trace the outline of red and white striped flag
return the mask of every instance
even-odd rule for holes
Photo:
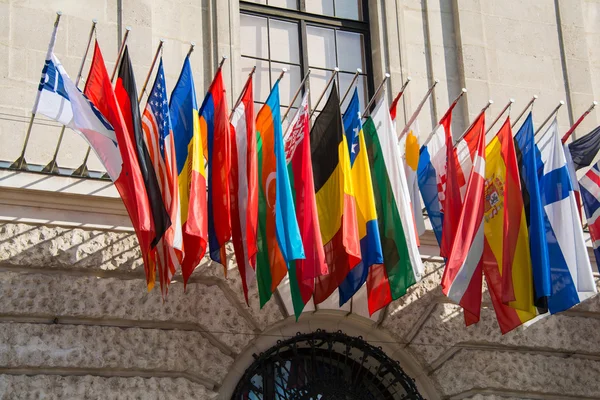
[[[173,134],[171,126],[163,66],[161,58],[155,81],[142,117],[142,126],[144,137],[157,177],[164,204],[171,219],[172,223],[157,246],[159,278],[163,299],[167,294],[169,285],[176,270],[180,265],[183,258],[183,251],[182,230],[177,170]]]
[[[442,292],[465,310],[465,320],[468,325],[479,320],[481,301],[482,279],[482,267],[481,262],[484,246],[484,221],[485,157],[485,114],[482,112],[466,136],[474,138],[475,149],[472,166],[462,205],[460,208],[446,209],[446,213],[459,213],[456,229],[453,233],[452,245],[447,256],[446,266],[442,279]],[[452,157],[448,163],[455,161]]]

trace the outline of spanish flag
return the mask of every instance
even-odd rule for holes
[[[311,149],[314,183],[321,235],[325,250],[325,260],[329,269],[329,275],[317,277],[315,284],[314,303],[318,304],[327,299],[344,280],[350,271],[361,262],[361,253],[357,222],[356,204],[352,179],[348,146],[343,128],[337,88],[334,81],[328,101],[317,118],[310,133]]]
[[[280,112],[279,86],[276,82],[267,100],[259,112],[256,120],[258,164],[259,198],[257,244],[258,249],[256,270],[261,308],[264,306],[288,271],[288,262],[305,258],[303,247],[295,211],[284,149]]]
[[[179,190],[181,206],[181,217],[183,229],[183,239],[185,254],[182,264],[182,274],[185,285],[193,271],[202,259],[206,251],[208,231],[207,226],[206,191],[206,173],[204,165],[204,153],[202,139],[200,133],[200,123],[191,66],[188,55],[185,60],[179,79],[171,95],[169,109],[174,137],[179,184]]]
[[[483,267],[486,280],[500,327],[503,334],[508,332],[536,316],[534,304],[532,266],[529,248],[529,240],[521,189],[517,161],[509,119],[508,117],[499,132],[486,147],[486,152],[484,229],[485,239],[483,258]]]

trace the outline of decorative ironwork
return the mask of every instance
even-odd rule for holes
[[[405,374],[398,362],[391,359],[379,348],[372,346],[360,337],[351,337],[339,331],[334,333],[319,330],[304,335],[299,333],[294,337],[277,343],[274,347],[259,355],[254,354],[255,361],[246,371],[236,388],[231,400],[320,400],[372,400],[423,399],[418,391],[414,380]]]

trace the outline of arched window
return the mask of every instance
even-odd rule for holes
[[[283,400],[316,400],[320,399],[335,400],[377,400],[422,399],[413,380],[405,374],[398,362],[391,359],[379,348],[375,347],[358,337],[350,337],[341,332],[330,333],[318,329],[316,332],[298,335],[284,341],[278,341],[276,345],[260,355],[255,355],[255,361],[240,379],[231,400],[260,400],[264,399]]]

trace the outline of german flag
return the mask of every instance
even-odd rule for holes
[[[329,275],[316,277],[314,301],[317,305],[328,298],[343,281],[348,274],[361,260],[361,254],[357,223],[355,199],[351,176],[350,160],[347,143],[343,128],[338,91],[334,81],[328,101],[316,120],[310,134],[312,160],[314,184],[321,235],[325,253],[325,260],[329,268]]]

